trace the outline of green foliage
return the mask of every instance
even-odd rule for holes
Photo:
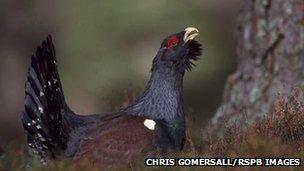
[[[200,98],[210,92],[217,92],[219,96],[212,98],[219,101],[220,97],[220,91],[228,71],[232,71],[234,58],[233,47],[234,43],[233,34],[233,12],[228,12],[221,14],[209,9],[206,5],[209,3],[220,7],[217,3],[196,1],[176,1],[172,0],[166,1],[153,1],[155,0],[141,1],[137,0],[133,1],[94,1],[88,2],[77,0],[72,3],[67,1],[66,2],[58,3],[58,7],[54,13],[55,23],[55,33],[54,35],[55,43],[59,57],[59,66],[63,84],[64,91],[68,99],[81,96],[85,94],[87,98],[92,98],[98,102],[95,108],[96,112],[112,110],[107,103],[118,100],[114,98],[113,93],[117,94],[122,92],[128,87],[135,87],[141,91],[149,77],[149,72],[153,58],[156,54],[162,40],[170,34],[180,31],[189,26],[197,27],[200,31],[199,41],[203,42],[204,48],[204,54],[201,61],[195,62],[197,66],[193,72],[187,74],[185,81],[185,89],[191,90],[196,89],[196,93],[185,94],[186,97],[192,97],[190,99]],[[205,106],[215,106],[214,101],[208,99]],[[194,103],[191,101],[196,107],[201,107],[201,103]]]

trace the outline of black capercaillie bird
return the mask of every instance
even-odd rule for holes
[[[66,104],[62,88],[57,69],[56,55],[51,36],[48,36],[46,40],[36,49],[36,54],[32,56],[27,79],[25,86],[25,109],[21,117],[24,129],[26,130],[28,144],[44,165],[47,165],[48,160],[55,157],[54,151],[58,149],[64,152],[65,155],[76,160],[85,159],[93,163],[109,165],[119,162],[126,164],[138,156],[153,156],[159,151],[163,152],[171,149],[180,151],[183,147],[185,139],[185,123],[183,111],[183,77],[186,70],[190,70],[193,65],[193,60],[197,60],[201,53],[201,44],[194,39],[198,34],[198,29],[191,27],[187,27],[184,31],[171,35],[164,39],[153,61],[150,79],[141,95],[133,102],[128,106],[112,113],[89,115],[84,116],[75,114]]]

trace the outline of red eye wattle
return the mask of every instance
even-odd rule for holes
[[[169,38],[167,42],[167,48],[171,48],[177,44],[178,44],[179,40],[177,36],[173,36]]]

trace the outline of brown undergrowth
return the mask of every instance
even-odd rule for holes
[[[201,136],[204,140],[198,144],[194,142],[189,134],[187,135],[188,142],[184,151],[178,154],[178,156],[191,157],[229,157],[233,158],[240,157],[297,157],[304,158],[304,104],[294,95],[286,99],[280,96],[279,95],[272,108],[272,112],[264,117],[259,119],[255,122],[247,125],[245,129],[241,128],[236,124],[227,126],[222,136],[218,137],[216,132],[206,131]],[[16,143],[12,143],[0,149],[0,171],[13,170],[63,170],[67,171],[72,170],[100,170],[100,168],[95,166],[90,166],[86,163],[78,163],[76,164],[66,159],[58,159],[47,168],[43,168],[35,158],[30,155],[26,149],[26,147]],[[130,165],[130,166],[122,169],[124,170],[130,169],[141,170],[196,170],[192,167],[169,168],[164,167],[156,168],[146,167],[142,164],[139,166]],[[238,170],[245,169],[250,170],[252,169],[259,170],[259,167],[246,167],[236,168],[212,167],[212,169],[221,170]],[[271,167],[272,170],[295,170],[293,169],[300,170],[300,167],[287,167],[281,168],[275,167]],[[121,170],[122,168],[114,168],[111,169]],[[208,170],[211,168],[200,168]]]
[[[281,157],[302,156],[304,151],[304,105],[293,96],[286,98],[279,96],[275,102],[272,109],[272,113],[264,117],[259,119],[255,122],[247,125],[245,129],[239,127],[235,124],[226,127],[226,128],[221,139],[209,132],[203,136],[206,137],[203,153],[212,156],[225,157],[223,156],[238,157],[242,156],[245,157]]]

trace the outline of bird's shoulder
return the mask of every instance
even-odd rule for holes
[[[124,113],[116,113],[114,114],[109,114],[101,117],[93,124],[87,127],[85,131],[85,137],[81,141],[78,149],[74,157],[75,160],[79,160],[84,158],[87,160],[105,164],[119,162],[127,162],[131,160],[134,156],[142,155],[146,150],[152,147],[153,143],[154,134],[154,130],[148,127],[144,124],[147,118],[138,116],[128,115]]]

